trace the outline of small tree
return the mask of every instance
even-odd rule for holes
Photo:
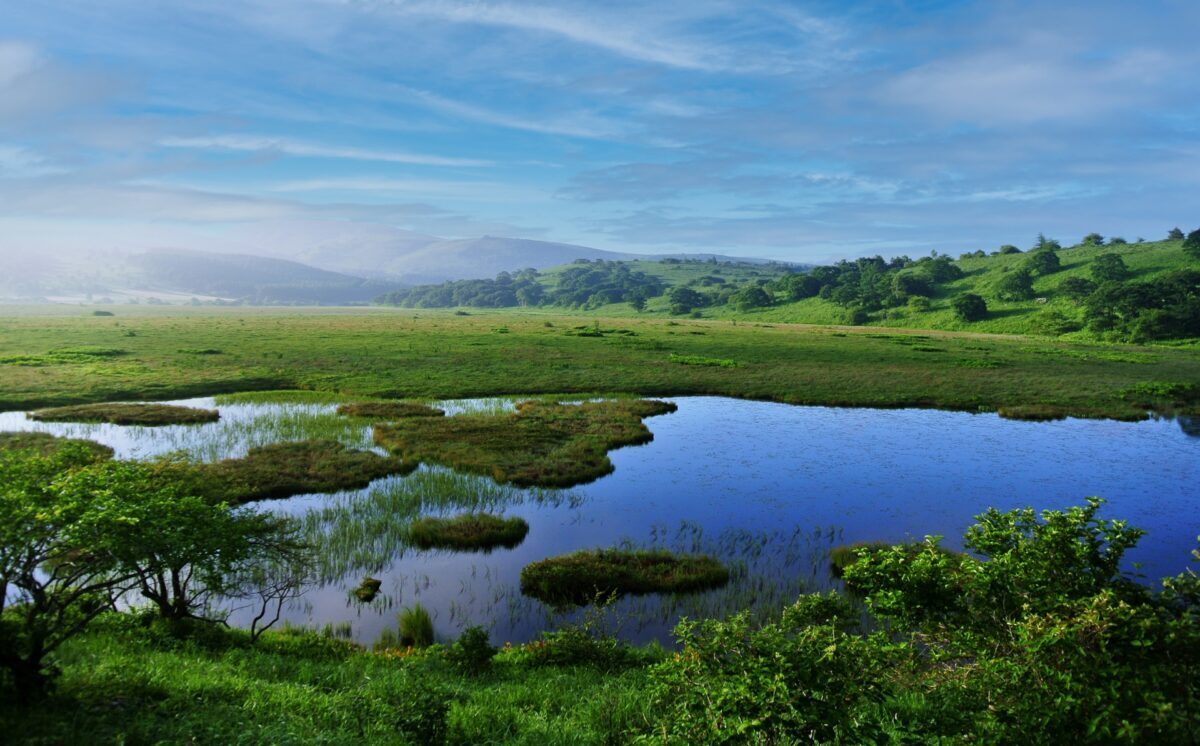
[[[1110,281],[1119,282],[1128,278],[1130,273],[1122,258],[1118,255],[1113,253],[1106,253],[1098,256],[1093,260],[1090,269],[1091,276],[1097,283],[1101,283]]]
[[[1025,263],[1026,268],[1038,276],[1043,276],[1051,274],[1061,269],[1061,261],[1057,253],[1052,249],[1040,249],[1030,254]]]
[[[1184,240],[1185,236],[1181,229],[1175,227],[1168,232],[1167,239],[1172,241],[1179,240]]]
[[[770,305],[772,300],[769,294],[760,286],[752,285],[742,289],[733,295],[730,301],[735,308],[742,311],[766,307]]]
[[[1183,247],[1184,251],[1190,256],[1195,259],[1200,260],[1200,229],[1196,229],[1188,234],[1184,242]]]
[[[1013,245],[1006,244],[1001,246],[998,251],[998,255],[1018,254],[1023,252],[1019,248]]]
[[[972,322],[981,320],[987,316],[987,304],[981,296],[971,293],[967,293],[954,297],[952,306],[958,318],[963,321]]]
[[[1101,234],[1092,232],[1088,234],[1082,239],[1081,244],[1084,246],[1101,246],[1104,242],[1104,238]]]
[[[1031,274],[1026,268],[1018,271],[1008,273],[996,286],[997,295],[1001,300],[1013,301],[1028,300],[1034,297],[1035,293],[1032,285],[1033,279]]]
[[[634,293],[629,302],[631,307],[637,312],[643,312],[646,306],[646,297],[640,293]]]
[[[1063,281],[1059,288],[1062,293],[1076,303],[1081,303],[1096,290],[1097,284],[1085,278],[1079,277],[1070,277]]]

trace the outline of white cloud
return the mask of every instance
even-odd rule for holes
[[[317,144],[276,137],[248,135],[222,135],[195,137],[168,137],[158,141],[163,147],[235,151],[277,153],[302,157],[310,157],[439,166],[464,167],[485,167],[494,165],[493,161],[474,159],[447,157],[390,150],[375,150]]]

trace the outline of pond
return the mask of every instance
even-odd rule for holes
[[[533,561],[574,550],[623,544],[713,553],[731,565],[734,579],[726,588],[690,596],[624,598],[606,611],[605,622],[627,640],[666,640],[678,616],[719,615],[746,607],[767,616],[799,593],[832,587],[827,555],[833,546],[858,541],[903,541],[941,534],[949,547],[960,548],[962,533],[986,507],[1062,509],[1095,494],[1109,500],[1102,512],[1149,531],[1129,557],[1130,568],[1152,580],[1184,570],[1200,533],[1200,441],[1190,423],[1156,419],[1135,423],[1071,419],[1046,423],[1009,421],[996,416],[913,409],[884,410],[805,407],[713,397],[678,397],[678,412],[645,420],[654,442],[609,453],[616,471],[592,483],[565,490],[518,489],[438,467],[423,467],[409,476],[384,478],[361,490],[330,495],[306,495],[256,505],[300,517],[321,549],[323,582],[286,613],[291,623],[315,625],[350,623],[354,638],[368,644],[395,621],[397,610],[418,601],[431,612],[439,639],[452,639],[468,624],[484,624],[497,642],[527,640],[565,619],[518,591],[520,568]],[[332,404],[237,404],[197,398],[179,403],[221,409],[222,421],[208,425],[150,428],[31,422],[20,413],[0,413],[0,430],[35,430],[98,440],[115,448],[119,458],[144,458],[179,449],[206,460],[243,455],[251,445],[322,436],[360,447],[372,447],[369,426],[335,415]],[[521,545],[486,554],[407,548],[398,534],[418,514],[450,515],[475,507],[527,519],[531,530]],[[381,595],[368,605],[351,599],[350,592],[366,574],[383,581]],[[504,409],[506,401],[442,402],[449,413]]]

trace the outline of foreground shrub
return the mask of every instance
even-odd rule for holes
[[[484,513],[467,513],[448,518],[425,517],[414,520],[409,529],[410,541],[420,549],[441,548],[460,550],[490,550],[497,547],[512,548],[520,544],[528,534],[529,524],[521,517],[504,518]]]
[[[219,421],[219,411],[173,405],[132,403],[128,404],[91,404],[60,407],[37,410],[29,413],[28,418],[38,421],[104,423],[123,425],[155,426],[209,423]]]
[[[704,555],[677,555],[661,550],[630,551],[602,549],[576,552],[535,562],[523,568],[520,578],[521,593],[555,606],[587,604],[597,597],[702,591],[722,586],[729,581],[729,571],[715,559]]]
[[[479,674],[490,668],[492,661],[498,650],[490,644],[489,636],[486,630],[478,626],[473,626],[466,629],[454,643],[446,650],[445,655],[448,661],[457,668],[469,674]]]

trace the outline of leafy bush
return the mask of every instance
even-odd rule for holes
[[[981,296],[971,293],[964,293],[954,298],[951,304],[957,317],[961,320],[969,322],[981,320],[987,316],[987,304]]]
[[[1036,295],[1033,288],[1033,276],[1027,268],[1007,273],[996,285],[996,295],[1002,300],[1013,301],[1030,300]]]
[[[1130,272],[1120,255],[1113,253],[1106,253],[1098,256],[1094,259],[1090,267],[1091,276],[1097,284],[1112,281],[1122,281],[1130,277]]]
[[[1025,266],[1029,271],[1038,276],[1043,276],[1051,274],[1061,269],[1061,261],[1057,253],[1052,249],[1039,249],[1029,254],[1025,262]]]
[[[461,670],[470,674],[478,674],[487,670],[497,652],[496,648],[491,645],[487,631],[480,626],[473,626],[466,629],[454,643],[446,649],[445,656],[452,664]]]

